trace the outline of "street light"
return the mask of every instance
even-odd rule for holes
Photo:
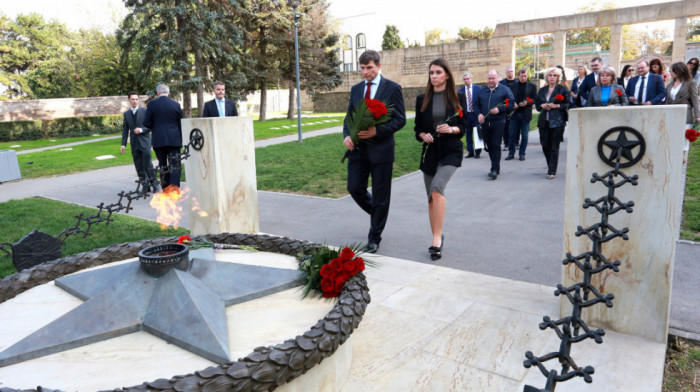
[[[299,53],[298,34],[298,30],[299,20],[301,15],[297,13],[297,7],[299,6],[300,0],[290,0],[294,13],[294,23],[295,45],[295,57],[296,79],[297,107],[298,131],[298,142],[302,143],[302,135],[301,112],[300,80],[299,63]]]

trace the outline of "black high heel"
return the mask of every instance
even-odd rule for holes
[[[430,256],[433,261],[437,260],[441,258],[441,251],[444,244],[444,233],[441,237],[441,243],[439,247],[431,246],[429,249]]]

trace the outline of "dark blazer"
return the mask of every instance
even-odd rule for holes
[[[580,107],[584,105],[581,102],[581,97],[579,94],[578,96],[579,92],[580,86],[579,88],[578,82],[580,78],[579,76],[578,76],[573,79],[570,92],[573,93],[577,94],[577,97],[572,99],[572,103],[573,103],[575,107]],[[583,83],[580,85],[583,86]],[[585,76],[584,79],[585,81]]]
[[[425,173],[429,175],[434,175],[439,164],[460,167],[462,161],[463,145],[460,139],[464,136],[467,126],[465,117],[455,116],[451,118],[455,113],[455,109],[450,102],[446,102],[445,114],[445,118],[450,118],[447,122],[448,125],[458,127],[461,131],[457,134],[434,134],[434,143],[425,143],[419,136],[420,133],[435,133],[435,129],[432,111],[433,96],[424,113],[420,111],[424,101],[425,94],[419,94],[416,99],[416,110],[415,125],[414,129],[416,140],[423,143],[423,147],[421,157],[420,169]],[[460,104],[467,99],[462,93],[458,93]]]
[[[471,128],[479,126],[478,119],[478,111],[475,103],[476,97],[479,93],[483,87],[473,84],[472,85],[472,97],[474,108],[473,112],[468,112],[467,109],[468,108],[466,100],[466,90],[465,86],[461,87],[457,92],[464,94],[464,100],[460,102],[462,106],[466,121],[467,126],[471,127]]]
[[[601,98],[602,90],[602,85],[595,86],[589,93],[589,98],[586,104],[586,107],[615,106],[625,106],[629,105],[628,99],[623,86],[618,84],[613,83],[611,85],[610,96],[607,105],[603,104],[602,97]],[[620,91],[621,95],[617,95],[617,91]]]
[[[219,113],[217,104],[215,98],[205,103],[202,116],[203,118],[214,117],[219,117]],[[237,108],[234,102],[225,98],[225,107],[224,109],[226,117],[231,116],[238,116]]]
[[[382,76],[381,78],[374,98],[383,102],[393,109],[392,119],[382,124],[376,126],[377,135],[368,142],[361,142],[356,145],[354,150],[349,155],[350,160],[357,159],[361,159],[364,152],[371,164],[384,163],[390,163],[394,162],[394,133],[403,128],[406,122],[405,110],[401,86],[398,84]],[[361,102],[364,98],[363,93],[365,81],[355,84],[351,89],[350,98],[345,121],[343,127],[343,134],[345,138],[351,134],[347,125],[347,121],[354,112],[355,106]]]
[[[686,118],[686,124],[693,124],[696,118],[700,117],[700,104],[698,96],[697,87],[694,80],[683,82],[680,87],[675,99],[671,99],[671,90],[674,82],[672,81],[667,88],[666,104],[685,104],[688,106]]]
[[[585,76],[583,83],[579,86],[578,91],[579,96],[584,99],[588,100],[589,93],[592,88],[596,86],[595,73],[592,72]]]
[[[647,76],[645,83],[646,95],[646,100],[655,105],[659,104],[666,96],[666,88],[665,88],[662,76],[649,72],[645,75]],[[625,93],[629,97],[633,96],[638,82],[641,82],[641,77],[638,75],[629,80]],[[635,102],[634,104],[644,104]]]
[[[152,144],[154,148],[170,146],[175,147],[182,147],[181,123],[180,121],[183,117],[180,104],[166,96],[162,95],[148,103],[144,123],[149,128],[152,130]]]
[[[570,93],[567,87],[557,83],[548,101],[546,97],[549,88],[547,84],[539,90],[535,102],[537,110],[541,112],[538,121],[538,128],[542,129],[546,127],[553,128],[565,126],[568,119],[568,115],[567,111],[570,106]],[[558,109],[552,109],[548,111],[543,111],[542,106],[543,103],[556,103],[562,106]],[[555,101],[556,95],[562,95],[564,99],[561,101]],[[547,113],[549,113],[549,123],[547,123]]]
[[[530,103],[528,101],[527,105],[521,108],[519,105],[522,101],[518,102],[514,102],[514,113],[512,118],[529,122],[532,118],[532,110],[537,93],[537,88],[534,84],[530,82],[526,82],[525,95],[526,98],[529,98],[534,102]],[[512,93],[514,97],[516,96],[518,87],[521,82],[517,81],[519,82],[511,86]]]
[[[492,108],[499,106],[499,113],[494,115],[489,115],[486,120],[489,122],[505,121],[507,112],[514,107],[514,98],[511,90],[504,84],[499,83],[494,89],[492,93],[489,87],[484,87],[476,97],[475,102],[475,110],[480,114],[486,116]],[[504,104],[506,99],[510,100],[507,108]]]
[[[126,147],[127,140],[127,136],[130,140],[130,146],[132,150],[137,150],[150,151],[151,147],[151,135],[150,137],[151,130],[143,125],[145,117],[146,111],[143,107],[138,107],[135,117],[130,109],[123,113],[123,120],[121,145]],[[134,129],[139,127],[142,128],[142,132],[138,134],[134,134]]]

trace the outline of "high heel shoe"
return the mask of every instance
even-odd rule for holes
[[[433,246],[429,247],[429,250],[430,256],[433,261],[437,260],[441,258],[441,251],[444,244],[444,233],[441,237],[441,243],[439,247]]]

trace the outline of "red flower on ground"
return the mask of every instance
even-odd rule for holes
[[[371,112],[373,117],[377,119],[384,115],[388,113],[388,110],[384,104],[380,101],[376,99],[366,99],[365,101],[369,111]]]
[[[359,257],[354,259],[356,267],[356,268],[354,272],[351,274],[353,275],[357,273],[365,270],[365,264],[363,259]]]
[[[337,272],[333,270],[330,264],[326,264],[321,267],[320,272],[321,277],[326,278],[334,278]]]
[[[321,281],[321,289],[324,293],[329,293],[335,290],[335,279],[325,278]]]
[[[616,94],[620,97],[622,96],[622,92],[619,90],[615,90]]]
[[[341,259],[339,258],[334,258],[336,259],[332,259],[330,265],[332,270],[336,271],[337,272],[341,272],[344,270],[342,265],[343,263]]]
[[[187,244],[192,241],[192,238],[188,235],[183,235],[178,238],[177,243],[182,244]]]
[[[350,248],[346,247],[340,252],[339,257],[342,261],[347,261],[353,259],[355,255],[353,251]]]
[[[563,102],[564,100],[564,96],[560,94],[557,94],[555,97],[555,102]]]

